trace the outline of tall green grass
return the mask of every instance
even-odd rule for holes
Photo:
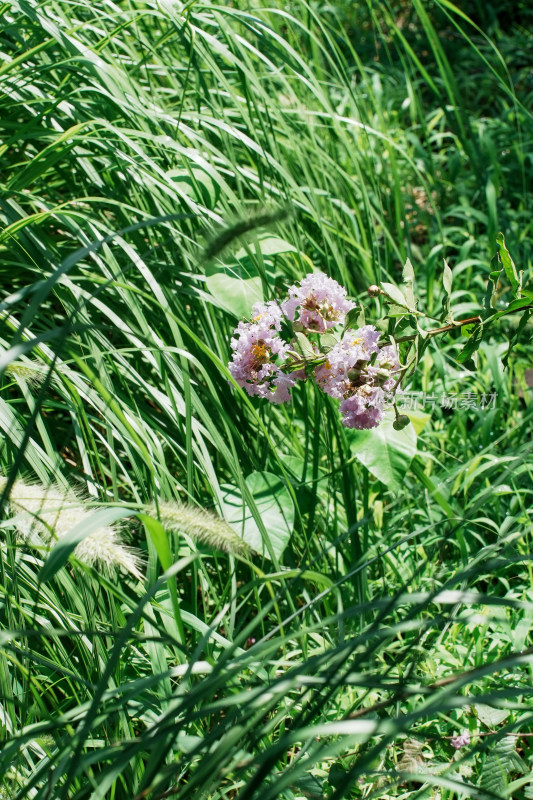
[[[533,611],[531,556],[531,401],[524,375],[529,362],[526,328],[509,371],[501,370],[501,342],[483,345],[476,375],[457,366],[458,334],[431,346],[411,388],[428,392],[499,391],[494,410],[433,411],[418,436],[418,451],[401,485],[384,486],[359,463],[353,439],[325,397],[298,391],[290,408],[263,408],[228,383],[229,338],[238,318],[215,283],[237,274],[270,300],[315,265],[366,301],[366,286],[385,277],[396,281],[405,256],[412,258],[429,312],[441,306],[438,278],[443,255],[453,264],[457,313],[474,313],[481,303],[498,230],[503,229],[518,264],[528,270],[531,261],[528,166],[532,149],[527,50],[532,38],[525,26],[505,30],[493,17],[489,35],[452,3],[283,4],[63,3],[6,3],[1,14],[1,325],[0,466],[6,477],[3,507],[16,480],[80,489],[82,505],[122,524],[122,536],[144,553],[145,583],[119,571],[111,575],[78,562],[64,538],[52,550],[22,542],[10,512],[2,523],[0,668],[2,797],[56,800],[165,798],[438,797],[531,796],[530,624]],[[184,504],[224,515],[229,486],[265,541],[271,542],[271,518],[249,481],[254,472],[275,474],[295,523],[283,554],[229,554],[165,523],[164,504]],[[467,728],[473,745],[455,753],[450,739]]]

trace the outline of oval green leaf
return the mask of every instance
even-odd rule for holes
[[[406,473],[416,452],[417,446],[417,435],[412,424],[400,431],[396,431],[393,427],[395,417],[394,412],[388,411],[384,421],[376,428],[367,430],[353,431],[351,435],[350,445],[351,451],[358,461],[366,467],[372,475],[389,487],[396,489],[401,487]]]
[[[223,514],[226,520],[243,539],[256,551],[268,558],[280,559],[292,533],[294,522],[294,506],[290,493],[280,478],[270,472],[254,472],[245,479],[246,486],[252,496],[255,510],[247,504],[238,487],[227,485],[223,486]]]

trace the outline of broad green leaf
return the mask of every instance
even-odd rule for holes
[[[218,306],[240,318],[249,317],[254,303],[263,301],[263,283],[259,269],[252,256],[256,251],[260,252],[264,269],[269,276],[273,276],[275,259],[279,255],[298,251],[292,244],[278,237],[270,235],[260,235],[246,247],[241,248],[235,255],[233,261],[223,264],[211,263],[206,266],[206,284],[209,291],[213,296]]]
[[[529,300],[525,298],[520,298],[513,300],[503,312],[505,314],[512,313],[516,311],[527,310],[526,306],[533,305],[533,297],[530,297]],[[528,293],[530,295],[532,294]]]
[[[275,256],[287,253],[294,253],[298,252],[295,246],[280,237],[269,234],[259,234],[256,238],[254,243],[249,244],[247,248],[242,248],[235,254],[235,258],[240,259],[246,258],[250,251],[254,252],[257,246],[260,251],[264,259],[271,259]]]
[[[510,302],[507,307],[499,311],[495,311],[483,320],[483,325],[486,326],[490,325],[507,315],[523,311],[527,313],[529,311],[533,308],[533,300],[522,297]],[[462,326],[465,328],[469,326]]]
[[[508,736],[496,741],[489,750],[483,767],[480,785],[497,797],[506,797],[506,790],[509,777],[512,773],[521,772],[527,772],[527,768],[521,758],[516,752],[516,736]]]
[[[414,269],[411,262],[409,258],[407,258],[402,273],[403,281],[414,286],[415,276]]]
[[[357,307],[350,310],[346,316],[344,326],[344,330],[352,329],[356,329],[365,325],[365,312],[363,307]]]
[[[244,480],[252,497],[274,556],[279,560],[292,534],[294,522],[294,507],[291,495],[280,478],[273,474],[265,471],[252,473]],[[244,540],[257,552],[262,553],[265,557],[270,558],[269,549],[263,540],[264,534],[253,512],[246,503],[237,487],[225,484],[222,488],[223,505],[222,509],[225,519]]]
[[[404,412],[410,419],[415,431],[418,436],[422,431],[431,419],[431,414],[422,411],[417,409],[407,410]]]
[[[482,323],[475,326],[475,328],[464,347],[457,357],[457,361],[462,364],[464,364],[470,369],[474,369],[475,367],[472,357],[476,352],[478,350],[483,338],[483,325]]]
[[[236,262],[228,265],[208,264],[206,268],[206,285],[215,300],[216,305],[232,314],[237,318],[250,317],[252,306],[257,302],[263,301],[262,281],[254,265],[249,259],[246,265],[240,262]]]
[[[408,301],[403,293],[398,287],[393,284],[386,282],[382,282],[381,287],[387,296],[385,299],[387,302],[391,301],[395,304],[403,308],[409,308]]]
[[[386,485],[392,488],[400,488],[417,448],[417,435],[412,424],[400,431],[394,430],[393,425],[396,414],[391,410],[386,412],[385,420],[377,427],[369,430],[352,431],[350,439],[350,445],[351,451],[358,461],[366,467],[372,475]]]
[[[220,195],[220,187],[213,178],[207,171],[198,166],[194,166],[189,169],[172,170],[166,174],[177,186],[180,192],[188,197],[210,209],[215,207]]]
[[[508,710],[496,708],[483,704],[476,704],[474,707],[480,720],[488,727],[492,729],[502,722],[508,717],[510,713]]]
[[[296,332],[292,341],[293,347],[296,352],[301,354],[305,358],[316,358],[316,354],[311,343],[305,334],[301,332]]]
[[[322,335],[320,339],[320,348],[323,353],[328,353],[339,341],[339,337],[332,333],[327,333]]]
[[[387,314],[387,318],[396,317],[404,317],[408,314],[408,310],[405,305],[401,306],[391,302],[388,309]]]

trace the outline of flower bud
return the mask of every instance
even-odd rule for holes
[[[410,424],[410,420],[408,416],[404,414],[399,414],[396,418],[393,423],[393,428],[398,431],[402,430]]]
[[[368,293],[370,297],[375,297],[379,296],[382,292],[382,291],[379,286],[375,285],[372,285],[368,287]]]
[[[389,369],[379,368],[374,378],[374,385],[380,387],[381,387],[388,381],[390,377],[390,373]]]

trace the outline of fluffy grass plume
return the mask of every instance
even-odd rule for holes
[[[9,509],[17,529],[22,538],[30,544],[34,543],[36,534],[47,544],[51,541],[53,533],[59,540],[75,527],[91,516],[91,510],[85,507],[85,500],[71,489],[66,490],[54,484],[48,487],[16,481],[13,485],[9,499]],[[129,572],[139,580],[143,578],[140,568],[140,560],[134,551],[123,543],[117,530],[111,526],[104,526],[85,537],[76,547],[74,552],[78,560],[90,566],[101,566],[110,572],[114,569],[121,568]],[[6,479],[0,477],[0,492],[5,487]]]
[[[149,514],[159,519],[164,527],[168,530],[189,535],[193,540],[204,543],[213,548],[237,555],[245,555],[250,552],[250,548],[233,530],[224,520],[214,513],[188,505],[170,502],[163,502],[157,507],[153,506],[148,509]]]
[[[48,367],[40,362],[27,360],[29,361],[18,361],[12,362],[6,366],[5,373],[14,378],[21,378],[32,388],[37,388],[43,383]]]

